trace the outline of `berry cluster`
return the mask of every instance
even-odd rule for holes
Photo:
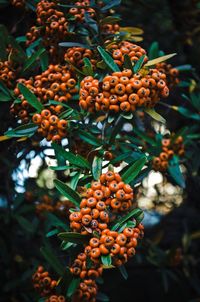
[[[156,69],[150,69],[146,75],[139,73],[133,74],[130,69],[126,69],[121,72],[114,72],[110,75],[105,76],[102,83],[90,76],[85,77],[81,82],[80,97],[79,105],[82,109],[90,112],[99,111],[112,111],[117,112],[121,111],[128,112],[132,112],[136,110],[136,107],[154,107],[161,97],[167,97],[169,94],[169,90],[165,82],[166,78],[165,74],[161,73]]]
[[[77,231],[87,235],[89,229],[97,231],[100,235],[103,230],[107,229],[110,221],[115,218],[117,214],[123,213],[129,210],[133,204],[133,197],[134,197],[132,188],[127,184],[122,181],[120,175],[109,170],[106,174],[101,174],[100,181],[96,181],[91,184],[91,188],[87,189],[82,200],[80,204],[80,212],[72,212],[69,217],[70,221],[70,226],[73,231]]]
[[[184,149],[183,138],[180,136],[173,141],[169,138],[169,139],[166,138],[162,139],[161,143],[162,145],[162,151],[159,155],[158,157],[154,157],[152,165],[154,170],[163,172],[167,170],[169,163],[169,161],[173,156],[175,154],[179,156],[183,156],[184,154]]]
[[[95,261],[91,261],[89,266],[88,268],[87,261],[88,257],[90,253],[90,250],[87,249],[87,246],[84,251],[85,252],[80,253],[74,261],[70,268],[71,273],[75,276],[80,277],[80,278],[85,280],[90,279],[94,280],[101,276],[103,271],[103,268],[100,262]]]
[[[40,115],[37,113],[33,115],[32,120],[37,126],[38,124],[38,128],[37,130],[39,134],[47,139],[47,141],[60,142],[62,138],[66,137],[67,131],[66,129],[67,125],[67,121],[63,119],[59,119],[55,114],[51,114],[51,111],[47,109],[43,109]]]
[[[51,294],[57,284],[57,281],[52,279],[49,275],[49,272],[45,271],[43,266],[39,266],[34,274],[33,273],[32,279],[33,285],[35,289],[39,292],[42,297]]]
[[[96,262],[100,262],[100,257],[103,255],[110,255],[112,259],[112,265],[119,266],[128,261],[130,257],[135,256],[135,248],[137,245],[137,238],[143,236],[143,227],[140,223],[137,228],[128,227],[124,229],[121,233],[107,229],[103,230],[100,237],[92,237],[89,242],[89,245],[85,248],[89,251],[88,255],[92,261]]]
[[[69,10],[69,14],[70,14],[74,17],[76,21],[83,22],[85,18],[85,13],[88,13],[91,18],[94,18],[95,14],[95,10],[93,8],[89,7],[90,5],[90,0],[84,0],[83,2],[79,1],[74,3],[75,7],[70,8]]]
[[[29,45],[39,37],[37,36],[42,36],[44,46],[48,49],[50,54],[54,60],[58,55],[58,43],[62,41],[67,37],[68,33],[67,27],[68,23],[65,17],[63,12],[59,10],[59,6],[57,4],[57,0],[41,0],[37,5],[36,13],[37,17],[36,21],[38,29],[34,25],[31,29],[27,34],[27,45]]]
[[[179,73],[178,69],[174,68],[173,68],[171,64],[168,64],[164,62],[163,62],[161,63],[156,64],[156,68],[161,72],[165,73],[166,75],[166,82],[169,87],[170,88],[171,88],[177,85],[180,81],[179,77],[178,79]]]
[[[0,61],[0,81],[2,81],[8,88],[12,88],[13,86],[13,81],[15,80],[16,76],[16,71],[14,67],[13,68],[13,63],[10,61]]]
[[[25,5],[25,0],[10,0],[11,5],[17,8],[23,8]]]
[[[141,47],[140,46],[127,41],[123,41],[118,44],[111,44],[108,48],[111,53],[113,58],[115,62],[118,66],[122,66],[124,62],[124,55],[127,54],[130,58],[130,60],[134,63],[139,60],[140,57],[144,55],[145,55],[144,63],[146,63],[148,59],[148,58],[146,55],[146,51]]]
[[[45,300],[45,302],[67,302],[64,296],[62,295],[51,295],[50,297]]]
[[[94,56],[93,51],[89,49],[80,47],[70,47],[72,48],[68,48],[67,52],[66,52],[64,57],[67,62],[69,61],[70,63],[76,67],[80,69],[82,68],[84,64],[83,61],[84,58],[89,58],[92,65],[93,65],[94,68],[97,61],[93,58]],[[71,67],[73,70],[73,66]]]
[[[96,301],[97,287],[96,283],[94,280],[90,279],[86,279],[81,282],[80,283],[78,288],[74,295],[73,302],[94,302]]]
[[[106,35],[105,36],[109,35],[113,35],[117,32],[119,32],[120,28],[120,27],[117,23],[113,24],[106,23],[102,25],[101,24],[102,35]]]

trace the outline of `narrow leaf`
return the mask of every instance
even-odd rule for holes
[[[69,285],[67,292],[67,297],[70,298],[75,292],[79,285],[80,281],[80,279],[78,278],[73,278],[70,284]]]
[[[142,157],[135,162],[122,174],[122,178],[125,183],[129,183],[134,180],[139,173],[141,171],[145,164],[147,159],[145,158],[147,157]]]
[[[128,278],[128,274],[126,269],[124,265],[120,265],[122,266],[119,266],[119,270],[126,281]]]
[[[21,83],[19,83],[18,86],[19,89],[22,94],[29,104],[33,107],[39,112],[41,112],[44,108],[42,104],[41,104],[37,98],[26,86]]]
[[[134,73],[137,73],[142,67],[143,66],[146,55],[142,55],[139,60],[135,63],[134,68],[133,66]]]
[[[36,51],[33,55],[26,60],[24,65],[23,72],[30,68],[35,62],[46,50],[44,48],[40,48],[40,49]]]
[[[115,231],[116,230],[120,228],[123,224],[131,218],[133,217],[137,222],[138,217],[139,218],[140,218],[143,212],[140,208],[135,208],[137,209],[134,209],[126,215],[120,219],[112,226],[111,230]]]
[[[75,206],[79,207],[81,199],[81,198],[78,193],[69,187],[69,186],[57,179],[55,179],[54,182],[54,184],[58,191],[72,202]]]
[[[38,125],[37,127],[34,123],[30,123],[28,124],[22,125],[14,129],[6,131],[4,134],[6,135],[4,136],[11,137],[16,137],[29,136],[33,135],[36,131],[38,127]]]
[[[63,268],[58,259],[53,252],[53,250],[49,247],[43,247],[40,249],[41,253],[46,260],[56,272],[60,275],[64,274],[63,273]]]
[[[106,53],[108,52],[106,51],[100,46],[97,47],[97,48],[102,58],[108,67],[114,72],[120,71],[120,69],[116,63],[115,63],[113,59],[110,55],[111,54]]]
[[[171,54],[162,56],[152,60],[149,60],[145,65],[145,67],[151,66],[162,62],[167,60],[175,56],[176,54],[177,56],[177,53],[173,53]]]
[[[102,170],[102,158],[101,158],[97,156],[95,156],[92,164],[92,173],[95,180],[98,180],[100,177]]]
[[[87,242],[90,237],[91,236],[80,234],[81,233],[71,232],[62,232],[64,233],[59,233],[58,236],[60,239],[66,242],[69,242],[78,244],[82,244]]]
[[[147,108],[143,110],[155,120],[162,123],[166,123],[166,120],[158,113],[153,109],[151,108]]]

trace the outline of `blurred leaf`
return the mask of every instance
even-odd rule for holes
[[[40,59],[42,71],[48,70],[47,69],[49,65],[49,63],[48,52],[47,51],[43,52],[40,56]]]
[[[92,173],[95,180],[98,180],[99,179],[102,172],[102,159],[101,157],[95,156],[92,164]]]
[[[137,73],[142,67],[143,66],[146,55],[142,55],[140,58],[135,64],[133,68],[134,73]]]
[[[58,46],[65,47],[69,47],[67,48],[74,47],[79,47],[87,49],[90,49],[90,46],[85,44],[74,42],[63,42],[58,44],[60,45]]]
[[[9,101],[13,98],[13,94],[12,91],[10,91],[4,83],[0,81],[0,89],[3,93],[5,96],[6,97],[7,95],[7,101]],[[0,101],[5,101],[1,99]]]
[[[175,56],[176,54],[177,56],[177,53],[174,53],[167,55],[156,58],[157,59],[149,60],[145,65],[145,67],[151,66],[162,62],[167,60]]]
[[[23,229],[28,232],[33,233],[35,228],[34,229],[34,225],[25,218],[21,216],[17,216],[17,214],[15,217],[18,222]]]
[[[52,229],[54,230],[49,231],[46,235],[47,238],[51,237],[59,233],[60,232],[56,229]]]
[[[182,65],[174,67],[175,68],[180,71],[191,71],[193,69],[191,65],[187,64],[186,65]]]
[[[119,270],[126,281],[128,278],[128,274],[126,269],[124,265],[120,265],[122,266],[119,266]]]
[[[102,264],[106,267],[106,266],[110,266],[112,263],[112,259],[110,254],[106,255],[101,255],[101,260]]]
[[[70,298],[75,292],[80,283],[80,278],[73,278],[70,284],[69,285],[67,292],[67,297]]]
[[[89,240],[90,236],[81,234],[80,233],[72,232],[62,232],[64,233],[59,233],[58,236],[61,240],[68,242],[79,244],[81,244],[85,243]]]
[[[146,142],[153,146],[156,146],[157,145],[156,141],[152,138],[151,138],[144,132],[134,127],[133,129],[133,133],[134,132]]]
[[[19,89],[22,94],[29,104],[33,107],[39,112],[41,112],[44,108],[44,107],[39,101],[35,95],[24,85],[21,83],[19,83],[18,86]]]
[[[151,60],[157,58],[159,55],[159,45],[157,41],[156,41],[152,43],[150,47],[148,52],[148,56],[149,60]]]
[[[100,46],[97,47],[97,48],[103,60],[110,69],[114,72],[120,71],[119,67],[118,66],[114,61],[110,54],[109,54]]]
[[[143,216],[143,211],[141,209],[137,208],[131,211],[126,215],[120,219],[116,222],[115,223],[111,228],[111,230],[115,231],[116,230],[120,228],[123,224],[131,218],[133,217],[137,222],[138,223],[140,223],[141,219]]]
[[[120,5],[121,1],[122,0],[110,0],[108,4],[107,4],[103,7],[101,9],[102,12],[106,12],[104,11],[109,10],[114,7]]]
[[[157,121],[158,121],[162,123],[166,123],[166,120],[159,114],[153,109],[151,107],[151,109],[149,108],[145,108],[144,111],[148,114],[154,119]]]
[[[42,247],[40,250],[42,255],[55,271],[56,273],[57,271],[58,275],[62,276],[64,272],[64,270],[62,264],[60,263],[58,259],[53,252],[53,250],[49,247]]]
[[[125,32],[131,33],[133,35],[141,35],[145,32],[140,28],[136,27],[120,27],[120,31]]]
[[[86,24],[88,24],[89,28],[90,27],[94,34],[98,34],[98,30],[99,32],[97,22],[92,18],[90,17],[89,12],[85,11],[84,16]]]
[[[177,156],[173,156],[172,160],[170,160],[169,164],[168,171],[171,176],[175,181],[177,184],[183,188],[185,188],[185,181],[180,169],[179,162],[179,160]]]
[[[83,64],[84,62],[83,71],[86,75],[93,76],[94,76],[93,69],[92,65],[89,59],[87,58],[83,58]]]
[[[6,135],[4,136],[11,137],[16,137],[29,136],[33,135],[36,131],[38,127],[34,124],[33,123],[29,123],[29,124],[22,125],[14,129],[6,131],[4,134]]]
[[[41,48],[39,49],[32,55],[26,60],[24,65],[23,72],[27,71],[31,66],[32,68],[32,66],[41,55],[46,51],[45,48]]]
[[[112,16],[108,16],[100,20],[100,24],[102,25],[107,24],[114,24],[120,21],[122,19],[120,17]]]
[[[75,155],[72,153],[68,151],[67,151],[57,144],[56,143],[52,143],[52,146],[57,153],[66,160],[70,162],[70,164],[71,164],[77,167],[86,168],[90,169],[90,165],[88,161],[81,156],[79,155]]]
[[[109,302],[110,301],[108,296],[104,293],[98,291],[96,297],[97,300],[105,302]]]
[[[134,180],[139,173],[141,171],[145,164],[147,160],[145,156],[143,156],[135,162],[122,174],[122,178],[125,183],[129,183]]]
[[[78,193],[69,187],[69,186],[57,179],[55,179],[54,182],[54,184],[58,191],[72,202],[75,206],[79,207],[80,205],[81,198]]]
[[[98,138],[97,138],[92,134],[88,131],[86,131],[79,129],[78,132],[79,137],[83,140],[90,144],[91,145],[97,146],[97,147],[101,145],[101,143]]]

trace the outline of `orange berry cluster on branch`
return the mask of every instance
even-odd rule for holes
[[[57,284],[57,281],[52,279],[49,275],[49,272],[45,271],[43,266],[39,266],[34,274],[33,273],[32,279],[33,285],[35,289],[39,292],[41,296],[46,296],[52,293],[55,288]]]
[[[176,86],[180,81],[179,77],[178,79],[179,73],[178,69],[174,68],[173,68],[171,64],[168,64],[164,62],[156,64],[156,68],[161,72],[165,73],[166,75],[166,82],[167,84],[170,88]]]
[[[13,68],[13,63],[10,61],[0,61],[0,81],[2,81],[8,88],[12,88],[13,86],[13,82],[16,78],[16,71],[14,67]]]
[[[139,60],[141,56],[145,55],[144,63],[146,63],[148,59],[148,58],[146,55],[146,51],[141,47],[140,46],[127,41],[123,41],[118,44],[112,44],[109,46],[108,47],[109,53],[110,51],[115,62],[118,66],[122,66],[124,62],[124,56],[125,54],[129,55],[131,61],[135,63],[135,62]]]
[[[110,255],[112,259],[112,265],[119,266],[127,262],[129,258],[135,255],[135,248],[137,245],[137,238],[143,236],[143,227],[140,223],[137,228],[129,227],[125,228],[121,234],[115,231],[111,231],[110,229],[106,229],[102,231],[100,238],[94,237],[90,239],[89,244],[86,248],[89,252],[88,254],[92,261],[100,261],[100,257],[103,255]]]
[[[81,282],[80,282],[79,286],[74,295],[72,301],[75,302],[95,302],[96,300],[97,288],[98,290],[97,285],[95,281],[91,279],[86,279]]]
[[[54,0],[41,0],[37,5],[36,13],[37,19],[36,18],[38,29],[34,25],[31,29],[27,34],[27,45],[30,45],[34,41],[40,36],[42,37],[44,46],[48,48],[52,57],[57,56],[58,52],[58,43],[62,41],[67,37],[68,33],[67,27],[68,23],[65,17],[63,12],[59,10],[58,1]]]
[[[95,10],[93,8],[89,7],[90,5],[90,1],[88,0],[84,0],[83,2],[79,1],[74,3],[75,7],[70,8],[69,10],[69,14],[70,14],[74,17],[76,21],[83,22],[85,18],[85,12],[87,12],[91,18],[94,18],[95,14]]]
[[[175,154],[179,156],[183,156],[184,154],[184,149],[183,138],[180,136],[179,136],[172,142],[170,138],[168,139],[162,139],[162,143],[161,141],[162,147],[162,151],[159,155],[158,157],[154,157],[152,164],[154,170],[163,172],[166,171],[169,165],[169,161],[173,156]]]
[[[85,193],[83,193],[84,196],[80,204],[80,212],[72,212],[70,215],[70,226],[73,231],[80,232],[83,234],[88,234],[88,229],[95,230],[100,234],[103,230],[108,228],[108,225],[111,220],[115,218],[117,214],[121,214],[126,212],[132,207],[134,194],[132,189],[129,185],[124,183],[121,178],[119,174],[109,171],[106,173],[101,175],[99,181],[96,181],[91,184],[91,188],[88,188]]]
[[[63,295],[51,295],[50,297],[45,300],[45,302],[67,302],[67,301]]]
[[[122,111],[127,112],[131,112],[135,111],[137,107],[154,107],[161,97],[167,97],[169,93],[169,90],[165,82],[166,78],[165,74],[161,73],[156,69],[149,69],[147,74],[143,75],[140,73],[133,74],[130,69],[126,69],[121,72],[114,72],[110,75],[105,76],[102,83],[90,76],[86,77],[81,81],[80,98],[79,104],[82,109],[90,112],[99,111],[112,111],[117,112]]]
[[[68,50],[66,52],[64,57],[67,62],[69,61],[72,64],[79,69],[83,67],[84,63],[83,64],[83,59],[86,58],[90,59],[90,61],[93,67],[95,67],[97,61],[94,59],[94,55],[92,50],[86,48],[78,47],[71,47],[73,48],[68,48]],[[71,68],[73,69],[73,65]]]
[[[82,279],[90,279],[94,280],[101,276],[103,271],[103,268],[100,262],[95,261],[91,261],[89,266],[88,268],[87,261],[87,257],[89,256],[90,250],[87,250],[87,247],[86,247],[84,252],[80,253],[74,261],[70,268],[70,270],[73,275]]]

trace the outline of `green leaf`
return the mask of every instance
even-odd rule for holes
[[[106,4],[101,10],[102,12],[106,12],[105,11],[110,9],[116,6],[120,5],[121,1],[122,0],[111,0],[113,1],[109,1],[108,4]]]
[[[171,53],[173,54],[166,55],[156,58],[152,60],[150,60],[145,64],[145,68],[146,67],[150,66],[155,65],[162,62],[167,60],[175,56],[176,55],[178,54],[176,53]]]
[[[155,120],[162,123],[166,123],[166,120],[159,114],[153,109],[151,108],[146,108],[143,110]]]
[[[187,64],[186,65],[182,65],[174,67],[175,68],[180,71],[191,71],[193,69],[191,65]]]
[[[159,45],[157,41],[156,41],[152,43],[150,47],[148,52],[148,56],[149,60],[151,60],[157,58],[159,55]]]
[[[85,21],[86,23],[91,29],[94,34],[98,34],[98,30],[99,32],[97,22],[92,18],[90,17],[89,12],[85,11],[84,16]]]
[[[124,60],[123,67],[127,69],[129,69],[133,71],[133,67],[132,62],[128,54],[125,54],[124,56]]]
[[[3,82],[0,82],[0,89],[3,93],[3,95],[4,93],[6,97],[7,95],[8,100],[10,100],[14,97],[12,91],[9,90]]]
[[[69,242],[77,244],[82,244],[88,242],[88,241],[90,237],[91,236],[80,234],[81,233],[71,232],[62,232],[64,233],[59,233],[58,236],[60,239],[66,242]]]
[[[88,49],[92,48],[88,45],[80,43],[74,42],[63,42],[59,43],[59,46],[64,47],[69,47],[67,48],[72,47],[79,47],[87,49]]]
[[[94,135],[89,132],[87,132],[83,130],[79,129],[78,134],[81,139],[85,141],[91,145],[93,145],[97,147],[101,145],[101,143]]]
[[[27,71],[31,66],[32,68],[32,66],[39,57],[46,51],[45,48],[41,48],[38,50],[26,60],[24,65],[23,72]]]
[[[55,179],[54,182],[54,184],[58,191],[72,202],[75,206],[79,207],[80,206],[81,198],[78,193],[69,187],[69,186],[57,179]]]
[[[140,208],[136,208],[131,211],[126,215],[117,221],[111,228],[111,230],[115,231],[120,228],[123,224],[131,218],[133,217],[136,220],[137,224],[140,223],[141,219],[143,216],[143,212]]]
[[[25,218],[21,216],[15,216],[16,219],[22,228],[26,231],[32,233],[34,232],[34,227],[32,223],[30,222]]]
[[[69,298],[74,294],[80,283],[80,278],[73,278],[70,284],[69,285],[67,292],[67,297]]]
[[[58,234],[59,231],[56,229],[54,229],[50,231],[46,234],[47,239],[48,238],[54,236],[54,235]]]
[[[115,63],[113,59],[110,55],[111,54],[106,53],[108,52],[106,51],[100,46],[97,47],[97,48],[103,60],[110,69],[114,72],[120,71],[120,69],[116,63]]]
[[[142,131],[136,128],[133,128],[133,132],[134,132],[146,142],[153,146],[157,146],[157,144],[155,140],[151,138]]]
[[[174,180],[180,187],[185,188],[185,181],[180,169],[179,162],[179,160],[177,156],[173,156],[173,158],[169,163],[168,171],[171,176]]]
[[[173,106],[173,110],[174,109],[184,116],[197,121],[200,121],[200,115],[196,113],[191,112],[191,111],[186,108],[182,107],[179,106],[179,107]],[[174,108],[176,107],[176,109]]]
[[[101,26],[102,25],[107,24],[114,24],[120,21],[122,19],[120,17],[112,16],[108,16],[104,18],[100,21]]]
[[[74,191],[76,189],[79,179],[81,173],[79,172],[74,172],[73,178],[72,176],[71,179],[70,186]]]
[[[135,64],[133,68],[134,73],[137,73],[142,67],[143,66],[146,55],[142,55],[140,58]]]
[[[46,260],[51,266],[58,274],[60,276],[62,276],[64,271],[63,268],[63,267],[56,256],[53,252],[53,250],[49,247],[43,247],[40,249],[41,253]]]
[[[83,61],[84,62],[83,71],[85,74],[86,75],[90,76],[94,76],[93,69],[92,65],[89,59],[88,58],[84,58]]]
[[[101,158],[97,156],[95,156],[92,164],[92,173],[95,180],[98,180],[100,177],[102,170],[102,158]]]
[[[36,131],[38,127],[38,125],[37,127],[34,123],[30,123],[28,124],[22,125],[14,129],[6,131],[4,134],[9,137],[15,137],[32,136]]]
[[[108,296],[104,293],[98,291],[96,297],[97,300],[105,302],[109,302],[110,301]]]
[[[110,254],[106,255],[101,255],[101,261],[104,266],[110,266],[112,263],[112,259]]]
[[[145,164],[147,160],[146,157],[143,156],[135,162],[122,174],[122,178],[125,183],[129,183],[134,180],[139,173],[141,171]]]
[[[22,94],[29,104],[33,107],[39,112],[41,112],[44,108],[42,104],[41,104],[37,98],[26,86],[21,83],[19,83],[18,86],[19,89]]]
[[[43,52],[40,56],[40,59],[42,71],[48,70],[47,69],[49,65],[49,63],[48,52],[47,51]]]
[[[124,265],[120,265],[122,266],[119,266],[119,270],[120,272],[126,281],[128,278],[128,274],[126,269]]]
[[[68,151],[67,151],[57,144],[56,143],[52,143],[52,146],[57,153],[66,160],[70,162],[70,164],[71,164],[77,167],[85,168],[90,169],[90,165],[88,161],[81,156],[79,155],[75,155],[72,153]]]

